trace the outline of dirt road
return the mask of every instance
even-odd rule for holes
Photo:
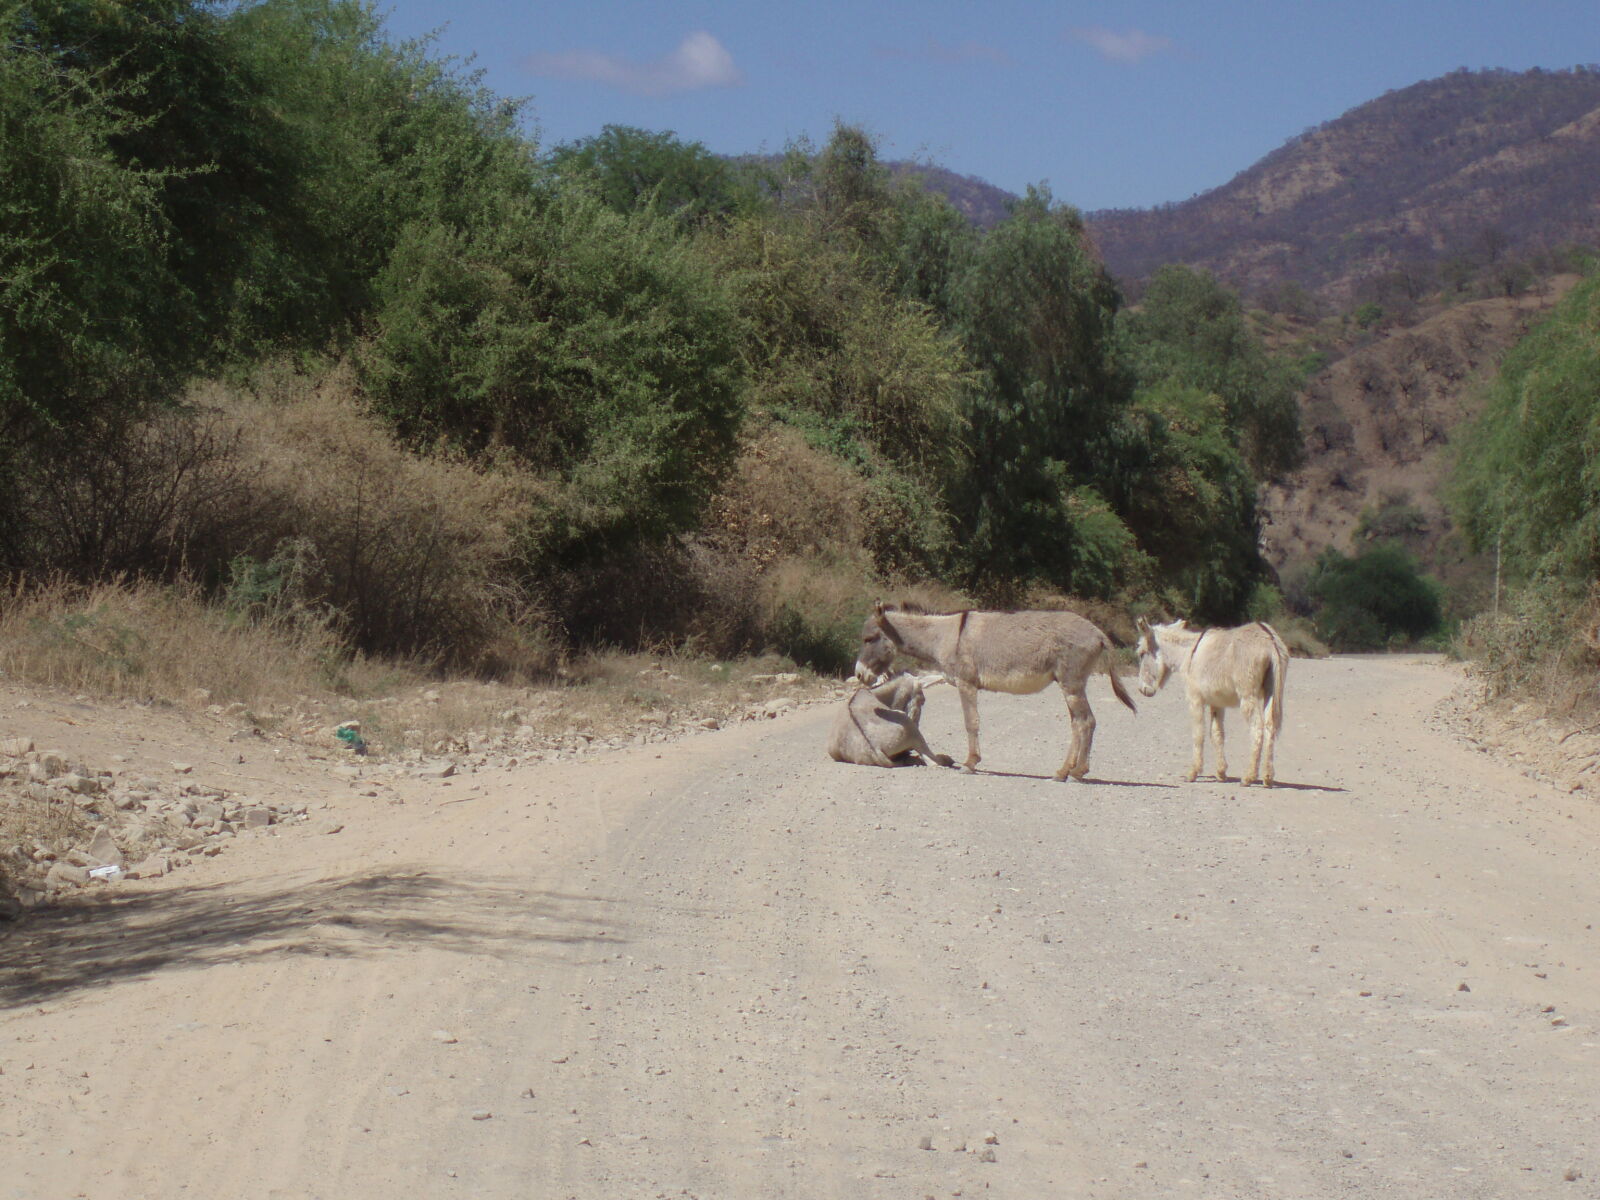
[[[341,834],[251,839],[179,876],[116,890],[97,906],[35,921],[0,945],[0,1200],[414,1196],[479,1198],[1068,1197],[1600,1197],[1600,815],[1591,801],[1532,782],[1454,737],[1435,711],[1456,680],[1449,667],[1393,658],[1294,663],[1275,790],[1179,781],[1189,734],[1181,689],[1143,702],[1136,718],[1090,684],[1100,723],[1089,784],[1052,783],[1066,735],[1060,696],[984,697],[986,774],[842,767],[823,758],[828,707],[579,763],[404,785],[397,802],[327,785]],[[924,725],[935,748],[960,751],[958,703],[943,687],[932,691]]]

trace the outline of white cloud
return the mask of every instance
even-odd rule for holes
[[[742,84],[745,78],[730,54],[717,38],[704,30],[688,34],[674,51],[657,59],[645,62],[634,62],[611,55],[580,51],[557,54],[535,54],[528,61],[529,68],[539,75],[598,82],[643,95],[654,96]]]
[[[1135,64],[1151,56],[1171,49],[1173,44],[1170,38],[1134,29],[1118,32],[1101,27],[1072,29],[1069,36],[1089,45],[1107,60],[1124,64]]]

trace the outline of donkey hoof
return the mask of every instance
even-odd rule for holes
[[[972,775],[976,773],[976,765],[970,762],[965,762],[960,768],[961,773]]]
[[[934,760],[939,766],[948,768],[954,766],[954,761],[952,757],[948,755],[937,752],[934,756]]]
[[[1192,783],[1196,781],[1198,777],[1198,771],[1191,770],[1183,776],[1184,782]]]

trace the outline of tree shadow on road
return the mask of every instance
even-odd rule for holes
[[[230,883],[146,891],[108,891],[38,912],[0,938],[0,1008],[38,1003],[68,993],[174,969],[200,968],[291,954],[344,958],[402,953],[424,948],[510,960],[526,958],[554,946],[625,944],[612,902],[604,897],[538,891],[510,881],[481,878],[454,879],[423,871],[391,870],[266,889]]]

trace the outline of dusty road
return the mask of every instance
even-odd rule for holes
[[[1600,816],[1592,802],[1532,782],[1458,741],[1432,715],[1456,677],[1438,664],[1360,658],[1293,664],[1276,790],[1178,781],[1187,756],[1186,708],[1176,687],[1127,714],[1099,679],[1089,689],[1100,723],[1089,784],[1052,783],[1066,737],[1061,697],[984,697],[986,774],[840,767],[821,756],[831,708],[570,765],[410,785],[401,805],[341,792],[339,836],[253,841],[181,875],[116,891],[100,909],[44,920],[0,946],[0,1198],[343,1197],[589,1198],[1254,1197],[1600,1197]],[[924,724],[935,747],[959,752],[959,706],[944,688],[933,690]]]

